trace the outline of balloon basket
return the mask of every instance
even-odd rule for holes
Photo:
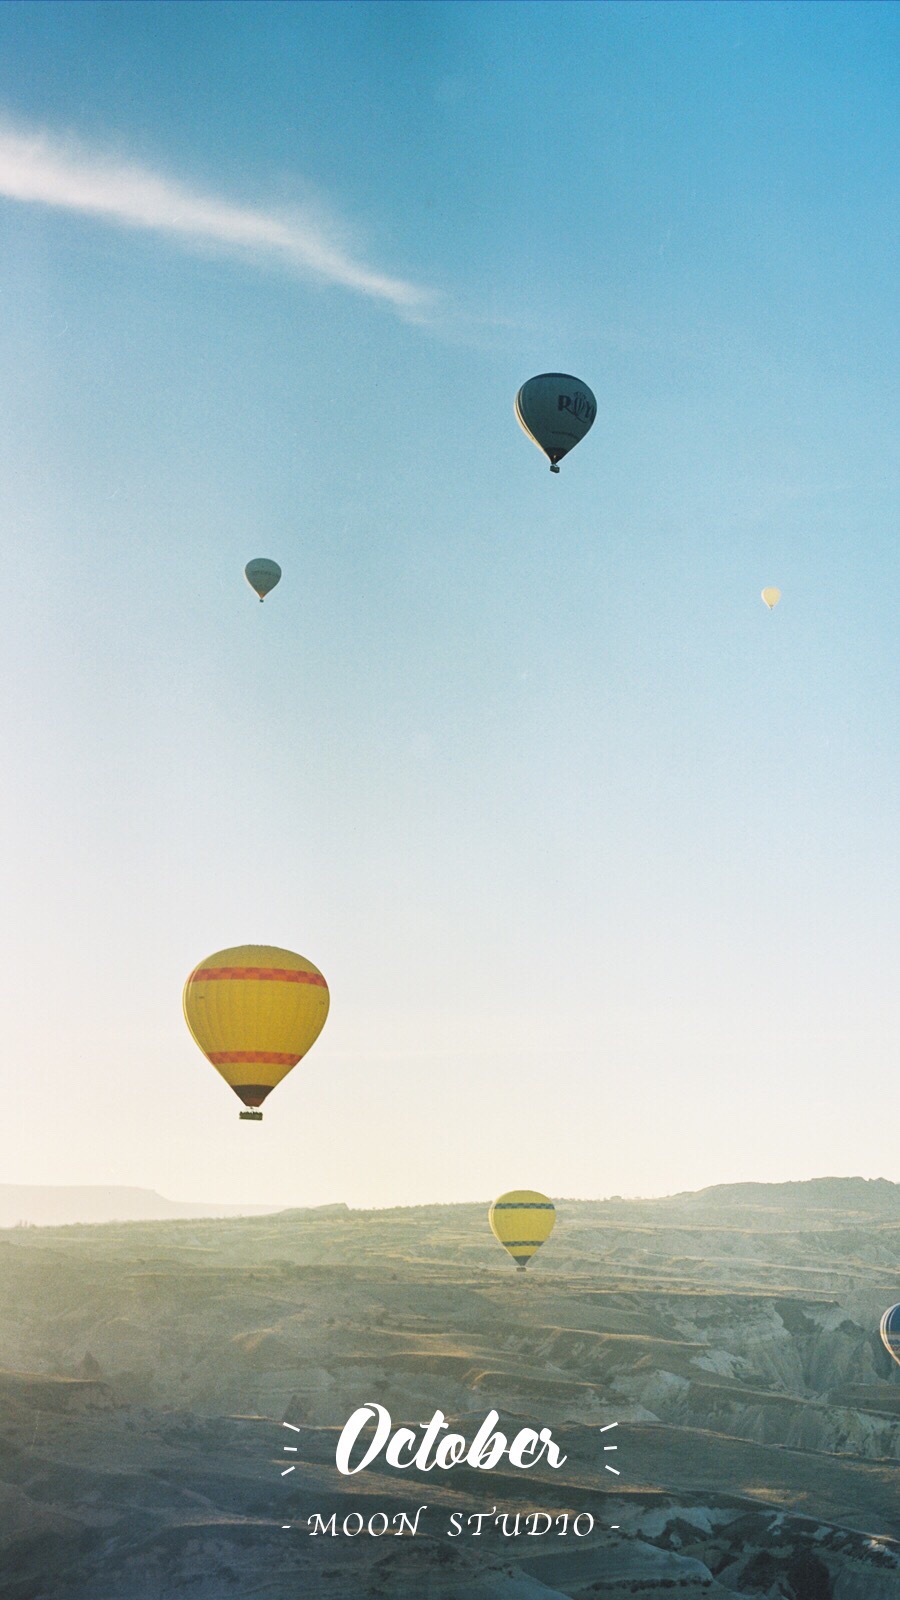
[[[262,1111],[254,1109],[248,1109],[239,1113],[239,1120],[260,1121],[264,1118]]]

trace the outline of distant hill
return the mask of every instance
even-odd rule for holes
[[[473,1210],[480,1215],[487,1202],[354,1210],[342,1202],[313,1207],[289,1208],[270,1205],[234,1205],[171,1200],[151,1190],[125,1186],[36,1186],[0,1184],[0,1230],[26,1225],[46,1226],[247,1217],[279,1214],[285,1218],[331,1220],[400,1215],[412,1219],[418,1216],[465,1214]],[[817,1211],[900,1220],[900,1185],[883,1178],[825,1177],[811,1180],[779,1183],[750,1182],[718,1185],[655,1199],[576,1201],[577,1206],[604,1208],[614,1203],[625,1209],[672,1207],[682,1214],[708,1218],[731,1211],[783,1212],[809,1215]]]
[[[35,1186],[0,1184],[0,1228],[10,1228],[21,1224],[48,1225],[89,1224],[122,1221],[143,1221],[262,1215],[274,1213],[281,1208],[273,1206],[231,1205],[172,1201],[153,1191],[136,1187],[90,1186]]]
[[[858,1177],[823,1177],[809,1180],[774,1183],[750,1182],[712,1186],[695,1192],[688,1191],[669,1197],[673,1201],[693,1207],[707,1205],[715,1207],[734,1205],[762,1209],[839,1209],[845,1213],[856,1210],[879,1215],[895,1215],[900,1213],[900,1185],[883,1178],[869,1179]]]

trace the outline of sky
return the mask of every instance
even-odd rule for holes
[[[658,1195],[723,1182],[856,1174],[896,1179],[898,706],[896,183],[898,8],[887,4],[303,3],[7,3],[0,8],[0,527],[3,537],[2,955],[6,994],[4,1182],[141,1184],[174,1198],[238,1203],[387,1205],[483,1199],[517,1186],[561,1196]],[[326,974],[332,1010],[321,1038],[251,1125],[185,1029],[180,990],[194,964],[245,941],[299,950]],[[518,386],[543,371],[575,372],[598,397],[596,424],[556,477],[515,422]],[[252,556],[276,558],[284,579],[261,607],[241,575]],[[759,598],[764,584],[783,590],[771,615]]]

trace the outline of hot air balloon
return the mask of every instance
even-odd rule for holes
[[[253,558],[245,568],[245,576],[252,589],[258,594],[261,604],[267,594],[271,592],[281,579],[282,573],[280,566],[273,560],[266,558]]]
[[[776,587],[766,587],[761,592],[761,597],[771,612],[778,603],[781,597],[781,591]]]
[[[536,1191],[513,1191],[501,1195],[489,1208],[488,1219],[493,1235],[507,1251],[515,1262],[519,1271],[524,1271],[535,1252],[548,1239],[556,1220],[554,1203],[546,1196]]]
[[[524,431],[550,460],[552,472],[559,473],[558,462],[581,441],[592,425],[596,414],[596,400],[590,389],[580,380],[570,375],[549,373],[530,378],[519,390],[515,402],[515,414]]]
[[[262,1120],[259,1108],[269,1093],[311,1048],[325,1023],[329,1007],[329,992],[324,976],[310,961],[292,952],[272,946],[246,945],[215,952],[192,971],[183,988],[184,1017],[195,1042],[247,1108],[240,1113],[241,1120]]]
[[[900,1303],[886,1310],[880,1323],[880,1333],[882,1341],[886,1349],[896,1363],[900,1366]]]

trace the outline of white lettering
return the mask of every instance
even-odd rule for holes
[[[442,1411],[436,1411],[428,1423],[420,1425],[421,1437],[410,1427],[399,1427],[393,1432],[391,1414],[381,1404],[369,1403],[355,1410],[340,1433],[335,1456],[336,1467],[345,1476],[361,1472],[384,1451],[386,1463],[402,1471],[414,1466],[424,1473],[436,1468],[446,1471],[465,1461],[470,1467],[484,1471],[493,1470],[507,1453],[511,1467],[527,1471],[545,1457],[550,1468],[558,1469],[567,1459],[556,1444],[549,1428],[520,1430],[509,1443],[506,1434],[498,1428],[499,1412],[490,1410],[469,1444],[463,1434],[447,1432],[449,1425]],[[368,1443],[360,1442],[363,1431],[374,1425],[374,1433]],[[353,1459],[358,1445],[360,1458]]]
[[[320,1514],[315,1514],[307,1519],[307,1525],[311,1531],[311,1537],[320,1534],[330,1533],[333,1537],[337,1535],[336,1522],[336,1513],[332,1515],[327,1524]]]
[[[490,1513],[472,1514],[467,1518],[467,1523],[477,1522],[478,1526],[475,1529],[473,1536],[480,1536],[482,1531],[481,1525],[484,1520],[487,1520],[496,1513],[496,1507],[493,1507]]]
[[[397,1536],[404,1536],[408,1528],[409,1534],[413,1536],[417,1535],[419,1517],[428,1506],[422,1505],[416,1512],[414,1520],[411,1520],[407,1513],[403,1512],[395,1514],[392,1518],[393,1523],[400,1522],[400,1526],[397,1531]],[[406,1528],[402,1525],[406,1523]]]
[[[528,1536],[542,1536],[550,1531],[552,1524],[552,1518],[548,1513],[542,1512],[534,1512],[526,1515],[525,1520],[526,1524],[533,1519],[535,1524],[533,1528],[528,1530]],[[537,1527],[537,1522],[539,1517],[545,1517],[547,1525],[545,1529],[541,1530]]]
[[[539,1437],[536,1431],[528,1429],[523,1429],[515,1437],[509,1448],[509,1461],[512,1466],[526,1470],[536,1464],[544,1453],[543,1445],[539,1447]],[[526,1452],[534,1458],[526,1462],[522,1458]]]
[[[388,1463],[396,1468],[403,1469],[413,1465],[415,1458],[414,1452],[407,1461],[401,1461],[399,1457],[400,1451],[406,1447],[412,1449],[416,1442],[416,1434],[408,1428],[400,1428],[393,1434],[385,1452],[385,1458]]]
[[[377,1404],[370,1404],[357,1409],[348,1420],[341,1433],[336,1450],[336,1466],[343,1475],[351,1475],[364,1469],[381,1451],[390,1435],[392,1418],[385,1408]],[[350,1454],[363,1428],[370,1422],[377,1420],[376,1433],[357,1466],[350,1466]]]
[[[482,1470],[491,1470],[505,1450],[507,1442],[506,1436],[499,1432],[492,1431],[499,1420],[499,1414],[491,1409],[475,1436],[466,1457],[468,1464]]]
[[[440,1468],[448,1470],[462,1459],[466,1453],[467,1443],[464,1437],[459,1434],[448,1434],[446,1438],[441,1441],[436,1452],[435,1463]]]
[[[502,1532],[505,1537],[514,1537],[518,1535],[520,1518],[519,1514],[516,1514],[514,1527],[511,1534],[507,1524],[509,1518],[508,1514],[504,1514],[495,1518],[495,1526],[500,1523]]]

